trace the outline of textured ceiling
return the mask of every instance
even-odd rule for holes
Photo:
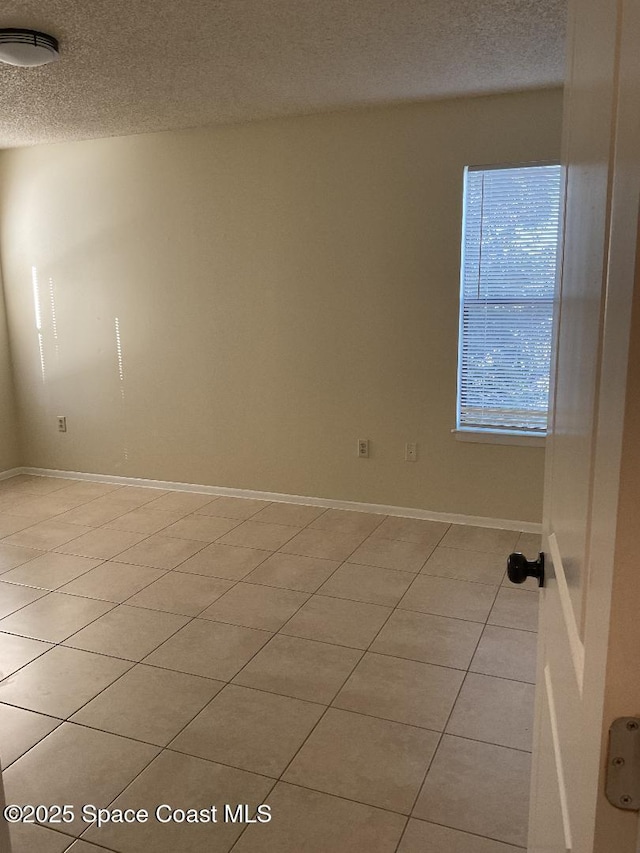
[[[0,147],[189,127],[340,109],[347,107],[518,90],[562,85],[564,66],[565,0],[4,0],[0,6],[0,26],[23,26],[46,31],[60,39],[61,60],[51,66],[23,70],[0,64]]]

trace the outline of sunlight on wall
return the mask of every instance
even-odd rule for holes
[[[118,364],[118,371],[120,383],[120,392],[122,400],[124,400],[125,393],[124,386],[124,378],[123,361],[119,322],[119,318],[115,317],[115,324],[116,351]]]
[[[118,317],[114,317],[115,330],[116,352],[118,367],[120,394],[122,406],[123,425],[125,420],[125,399],[124,372],[123,357],[120,330],[120,322]],[[125,463],[129,459],[128,449],[126,443],[123,447],[123,455]],[[126,431],[123,426],[123,435]]]
[[[52,324],[52,328],[56,361],[57,364],[59,357],[59,352],[58,337],[56,313],[54,292],[53,279],[49,277],[49,293]]]
[[[42,381],[44,384],[46,376],[44,352],[44,344],[43,339],[39,289],[37,268],[32,265],[32,281],[34,304],[35,321],[38,337],[38,341]]]

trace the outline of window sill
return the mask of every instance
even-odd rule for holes
[[[456,440],[465,442],[523,446],[534,447],[545,447],[546,434],[538,435],[533,435],[512,431],[482,430],[460,429],[454,429],[452,432]]]

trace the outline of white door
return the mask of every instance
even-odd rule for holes
[[[538,672],[529,840],[529,853],[637,853],[638,812],[614,807],[605,797],[609,725],[619,716],[640,716],[640,551],[634,556],[640,528],[640,417],[638,400],[640,396],[640,310],[631,319],[636,279],[640,177],[640,0],[571,0],[563,137],[563,164],[566,168],[564,236],[556,320],[555,362],[552,371],[550,434],[547,451],[543,535],[547,580],[541,595]]]

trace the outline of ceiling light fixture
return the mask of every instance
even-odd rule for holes
[[[58,40],[50,35],[29,29],[15,28],[0,28],[0,62],[15,66],[26,67],[35,67],[55,61],[59,58]]]

